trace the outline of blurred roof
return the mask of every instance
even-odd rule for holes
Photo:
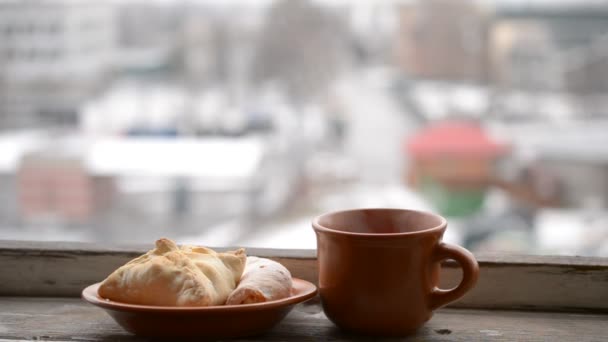
[[[532,1],[528,0],[499,0],[496,5],[496,11],[499,16],[520,17],[537,17],[566,16],[571,16],[604,17],[608,11],[608,0],[536,0]]]
[[[487,112],[489,101],[488,91],[485,87],[478,85],[459,82],[439,81],[425,81],[418,80],[407,86],[413,103],[424,117],[429,120],[440,120],[456,114],[469,118],[480,118]]]
[[[407,151],[414,156],[418,158],[432,158],[438,156],[470,156],[488,158],[493,158],[504,154],[507,150],[507,146],[496,141],[489,137],[485,132],[478,124],[470,122],[449,121],[429,125],[420,131],[407,141]]]
[[[95,175],[138,176],[160,176],[193,177],[201,180],[218,183],[222,181],[231,182],[242,180],[247,181],[257,176],[267,146],[263,139],[256,137],[171,138],[155,137],[138,138],[110,137],[103,138],[80,135],[74,132],[61,134],[50,130],[31,130],[0,135],[0,173],[15,173],[26,156],[48,163],[64,163],[68,161],[81,161],[90,173]]]
[[[252,138],[169,139],[155,138],[143,138],[141,139],[108,139],[98,140],[92,143],[85,156],[85,162],[90,171],[94,174],[117,175],[141,175],[197,177],[211,179],[246,179],[255,175],[262,160],[264,149],[264,144],[260,139]]]
[[[49,138],[47,132],[36,130],[27,130],[29,131],[16,132],[0,134],[0,172],[5,173],[13,173],[17,168],[23,155],[33,150],[35,150],[45,145]]]
[[[604,118],[582,118],[575,120],[550,122],[544,120],[540,121],[514,122],[509,123],[501,122],[490,122],[485,126],[493,136],[509,139],[514,155],[525,154],[534,158],[572,162],[579,162],[595,164],[608,164],[608,120]]]

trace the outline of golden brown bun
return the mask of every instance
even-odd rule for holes
[[[111,300],[134,304],[169,306],[207,306],[224,304],[227,298],[236,287],[245,267],[246,255],[244,249],[223,253],[218,253],[208,248],[193,246],[184,246],[178,247],[173,241],[164,238],[156,241],[156,248],[120,267],[104,280],[98,291],[100,296]]]

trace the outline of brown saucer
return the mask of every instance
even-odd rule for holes
[[[82,297],[85,301],[102,308],[120,325],[126,330],[136,335],[152,337],[190,337],[223,338],[239,337],[259,334],[268,330],[281,321],[291,310],[295,304],[306,301],[316,295],[317,289],[314,284],[294,277],[291,297],[269,302],[250,304],[201,307],[175,307],[139,305],[117,302],[101,298],[98,294],[99,283],[88,286],[82,292]]]

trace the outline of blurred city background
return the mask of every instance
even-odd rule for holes
[[[540,254],[608,255],[608,1],[429,0],[374,1],[268,0],[134,1],[0,0],[0,239],[82,241],[110,243],[148,243],[162,236],[202,245],[289,248],[316,248],[310,219],[327,211],[360,207],[412,208],[437,212],[449,218],[446,240],[474,250]]]

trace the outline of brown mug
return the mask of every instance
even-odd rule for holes
[[[448,223],[443,217],[434,214],[411,210],[395,209],[356,209],[325,214],[314,219],[313,225],[317,238],[317,251],[320,293],[323,309],[328,318],[340,328],[354,332],[373,335],[402,336],[410,334],[430,319],[434,310],[460,298],[476,284],[479,271],[478,264],[473,255],[464,248],[441,242]],[[438,289],[438,284],[441,260],[454,259],[463,269],[463,276],[459,285],[450,290]]]

